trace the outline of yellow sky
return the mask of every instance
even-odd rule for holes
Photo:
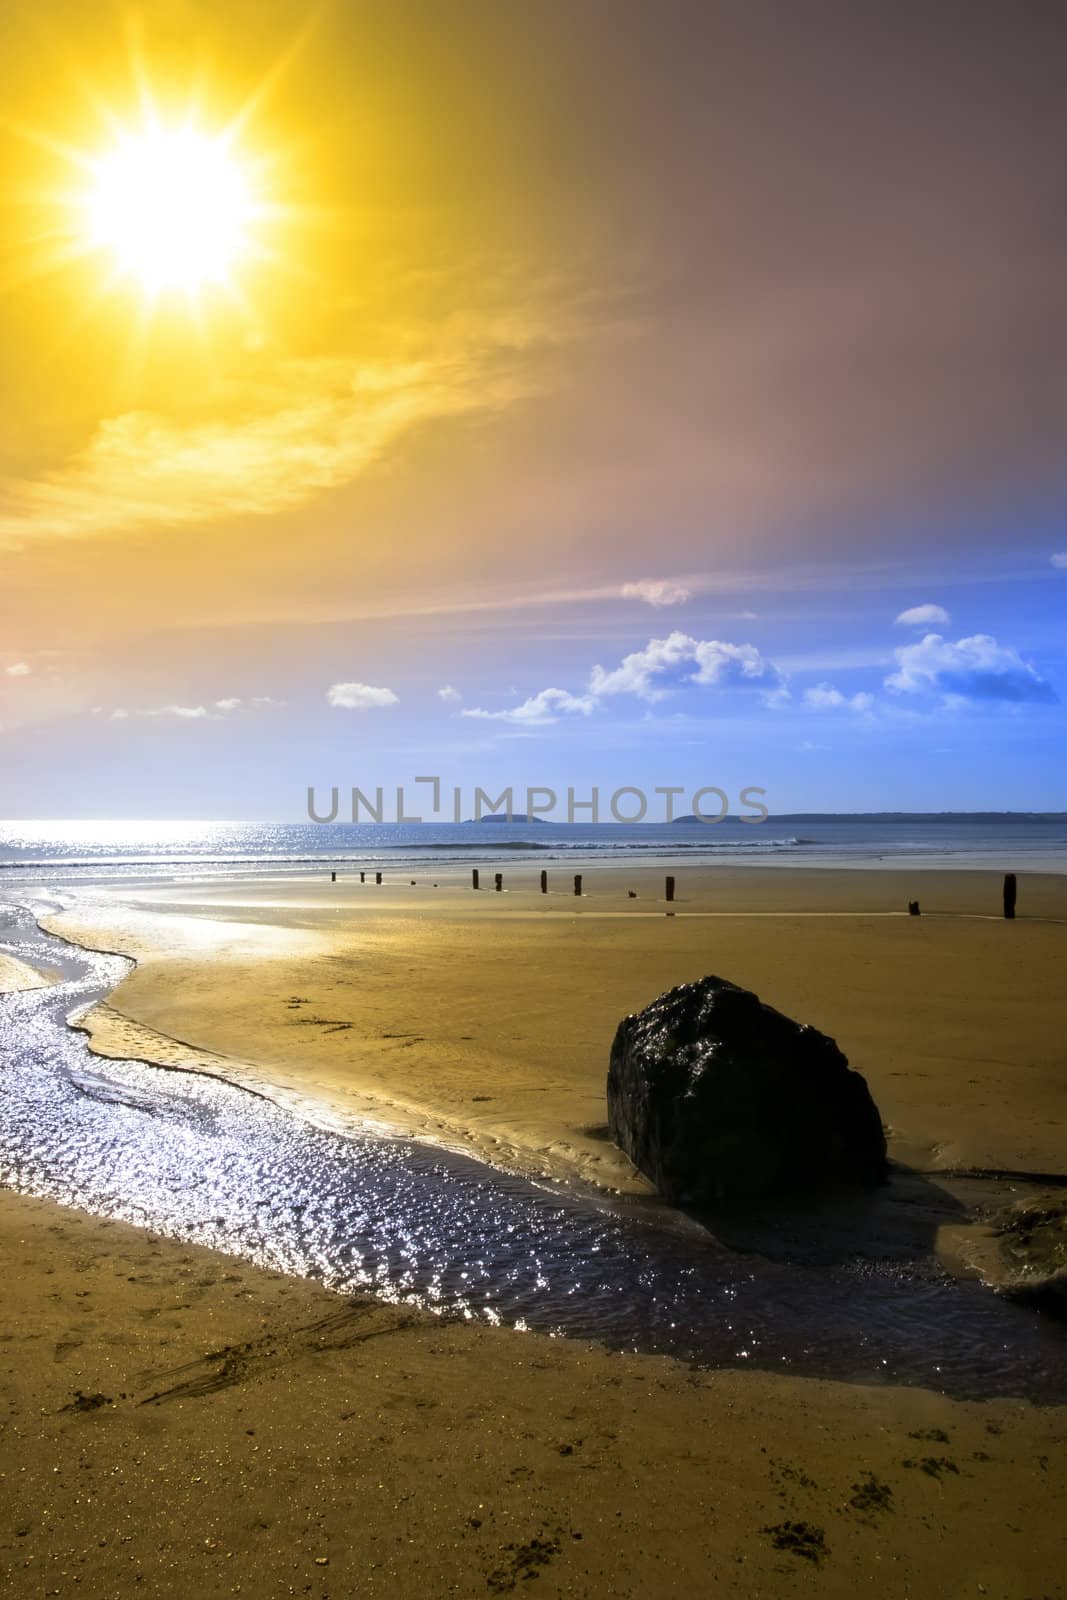
[[[590,242],[576,225],[580,198],[558,182],[562,121],[526,36],[511,56],[507,15],[463,25],[428,8],[324,7],[300,28],[290,7],[240,3],[220,8],[175,3],[149,9],[146,22],[117,12],[110,27],[99,4],[15,8],[4,136],[8,241],[0,332],[7,355],[0,542],[26,595],[61,542],[93,540],[112,581],[104,612],[199,564],[198,533],[228,545],[218,576],[289,561],[294,542],[336,542],[336,506],[313,528],[299,509],[355,484],[411,435],[459,420],[477,429],[544,387],[537,364],[574,336]],[[77,205],[91,181],[84,163],[144,121],[146,104],[162,122],[180,123],[194,104],[196,125],[212,135],[238,122],[234,148],[264,204],[251,232],[254,252],[236,264],[231,289],[207,288],[190,306],[174,293],[149,303],[137,282],[114,281],[106,252],[84,252],[85,224]],[[68,551],[63,558],[76,587],[87,556]],[[239,596],[215,594],[221,613],[240,611]],[[421,473],[409,461],[405,494]],[[381,526],[351,537],[380,541]]]

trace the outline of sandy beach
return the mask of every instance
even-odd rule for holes
[[[3,1458],[0,1567],[12,1595],[156,1595],[489,1595],[522,1591],[533,1578],[538,1596],[828,1595],[1054,1597],[1062,1594],[1067,1411],[1006,1401],[960,1404],[928,1392],[689,1369],[667,1359],[614,1355],[576,1343],[448,1322],[369,1300],[344,1301],[309,1282],[257,1271],[242,1261],[0,1191],[0,1262],[5,1288]]]
[[[31,965],[0,951],[0,994],[21,992],[46,986],[51,980],[46,974],[39,971]]]
[[[1017,1600],[1062,1595],[1067,1408],[1007,1400],[965,1402],[927,1391],[690,1366],[531,1334],[451,1322],[367,1297],[348,1299],[222,1254],[0,1191],[0,1256],[6,1284],[3,1567],[25,1594],[404,1594],[505,1594],[536,1578],[539,1595],[986,1594]],[[460,873],[374,883],[248,879],[94,893],[48,924],[86,945],[135,956],[137,969],[83,1021],[96,1051],[197,1068],[264,1088],[326,1120],[365,1121],[466,1150],[504,1168],[642,1195],[649,1188],[604,1138],[604,1072],[616,1021],[671,985],[714,970],[833,1034],[873,1087],[899,1168],[949,1177],[956,1169],[1062,1173],[1067,1092],[1062,1066],[1067,878],[1023,877],[1016,923],[999,918],[999,880],[991,873],[682,870],[668,917],[659,871],[610,868],[587,873],[584,893],[537,894],[535,873],[506,872],[506,893],[472,892]],[[945,1227],[936,1248],[965,1271],[992,1258],[983,1229]],[[893,1207],[879,1211],[877,1250],[892,1242]]]
[[[69,938],[136,957],[137,967],[109,1003],[85,1018],[95,1051],[211,1070],[313,1099],[317,1105],[460,1147],[505,1167],[645,1193],[647,1184],[604,1138],[604,1085],[611,1039],[618,1021],[672,986],[712,972],[755,990],[769,1004],[832,1035],[868,1081],[890,1131],[892,1156],[925,1169],[982,1168],[1056,1173],[1064,1169],[1067,1092],[1062,1066],[1062,975],[1067,948],[1067,876],[1023,875],[1018,919],[1006,924],[1000,914],[1000,878],[991,872],[696,868],[686,862],[677,871],[677,901],[664,905],[662,869],[601,867],[583,873],[583,897],[573,897],[570,873],[554,872],[549,896],[539,895],[534,869],[505,869],[505,892],[469,889],[469,873],[388,874],[380,887],[357,877],[231,881],[98,894],[89,915],[76,909],[45,923]],[[924,914],[907,917],[907,901],[918,897]]]

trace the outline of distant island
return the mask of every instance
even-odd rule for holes
[[[521,813],[513,813],[509,816],[505,814],[493,813],[477,819],[473,818],[465,819],[464,825],[480,825],[484,823],[545,825],[545,819]]]
[[[734,821],[742,820],[732,814],[724,817],[712,816],[700,816],[693,813],[683,816],[671,819],[669,823],[653,825],[678,826],[707,826],[716,824],[722,821]],[[749,820],[756,821],[761,820],[754,817]]]

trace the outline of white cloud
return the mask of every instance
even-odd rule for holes
[[[910,626],[947,625],[951,619],[946,609],[937,604],[925,603],[902,611],[896,618],[896,624]]]
[[[169,704],[161,707],[140,711],[136,714],[145,717],[172,717],[182,720],[201,720],[210,716],[208,709],[204,705],[188,706],[177,704]]]
[[[456,688],[450,684],[446,684],[437,690],[438,697],[444,702],[450,704],[459,702],[462,698],[461,692]]]
[[[528,726],[547,725],[557,722],[561,714],[578,714],[587,716],[594,710],[595,702],[591,696],[576,696],[557,688],[546,688],[528,699],[518,706],[503,711],[491,711],[478,708],[463,709],[462,716],[474,719],[500,721]]]
[[[14,678],[30,675],[31,669],[27,663],[23,662],[17,662],[6,668],[5,672],[7,676]]]
[[[774,686],[780,682],[779,671],[750,644],[739,645],[716,640],[699,640],[676,630],[664,639],[652,639],[644,649],[627,655],[616,669],[609,671],[598,665],[593,668],[589,691],[595,698],[630,693],[649,702],[658,701],[685,682],[721,687],[742,686]]]
[[[126,720],[131,717],[150,718],[172,717],[181,720],[203,720],[213,715],[204,705],[189,706],[173,703],[158,707],[132,710],[122,707],[115,708],[109,714],[110,720]],[[99,708],[94,708],[93,714],[97,714]]]
[[[132,717],[149,719],[170,718],[186,721],[217,720],[244,709],[271,706],[282,706],[286,702],[266,696],[253,697],[248,699],[234,696],[217,700],[209,707],[205,705],[187,705],[172,703],[157,707],[130,709],[118,706],[109,713],[110,720],[127,720]],[[102,715],[102,707],[93,707],[92,715]]]
[[[463,717],[531,726],[552,724],[563,715],[589,716],[605,698],[629,693],[648,703],[657,703],[684,685],[760,688],[768,705],[780,705],[791,697],[777,668],[763,658],[755,647],[714,640],[699,640],[676,630],[665,639],[651,639],[646,647],[625,657],[616,669],[609,671],[598,665],[593,668],[587,692],[580,696],[556,687],[544,689],[518,705],[498,712],[474,707],[462,710]]]
[[[739,621],[752,621],[758,619],[758,614],[753,610],[746,609],[733,612],[728,614],[730,620]]]
[[[270,696],[255,696],[247,698],[233,696],[217,700],[214,704],[216,710],[224,714],[228,714],[243,709],[252,709],[284,706],[286,702]]]
[[[846,709],[861,713],[871,710],[874,704],[874,698],[871,694],[862,692],[847,696],[835,687],[824,683],[804,691],[803,700],[806,705],[815,709]]]
[[[398,696],[388,687],[377,687],[358,682],[343,682],[332,685],[328,690],[326,697],[331,707],[353,710],[363,710],[388,707],[398,703]]]
[[[1055,553],[1051,555],[1050,560],[1052,566],[1058,569],[1067,569],[1067,551]]]
[[[1054,703],[1058,698],[1054,690],[1013,648],[1001,645],[990,635],[975,635],[952,643],[935,634],[928,634],[918,643],[900,648],[895,653],[899,669],[885,679],[886,687],[897,693],[940,693],[950,697],[982,701],[1032,702]]]
[[[668,579],[643,579],[623,584],[621,592],[623,597],[639,599],[656,608],[662,608],[685,603],[691,596],[691,590],[676,581]]]

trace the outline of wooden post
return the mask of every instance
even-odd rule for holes
[[[365,871],[360,870],[360,882],[365,883],[366,876]]]
[[[1015,918],[1017,891],[1017,882],[1015,873],[1005,874],[1003,886],[1003,913],[1005,918],[1010,920]]]
[[[916,917],[920,915],[920,905],[918,901],[908,901],[908,909],[909,915]]]
[[[375,875],[375,881],[377,885],[381,885],[382,881],[382,871],[377,871]]]
[[[540,892],[543,894],[547,894],[548,890],[548,875],[546,870],[542,869],[540,873]]]
[[[336,871],[331,871],[331,882],[336,882],[337,876]]]
[[[474,890],[478,890],[480,886],[479,869],[472,869],[472,887]]]
[[[665,880],[665,898],[667,902],[673,902],[675,897],[675,880],[674,876],[668,875]]]
[[[503,887],[503,875],[500,871],[494,874],[494,888],[496,892],[501,892]]]
[[[574,895],[579,898],[582,894],[582,875],[577,873],[574,877]]]

